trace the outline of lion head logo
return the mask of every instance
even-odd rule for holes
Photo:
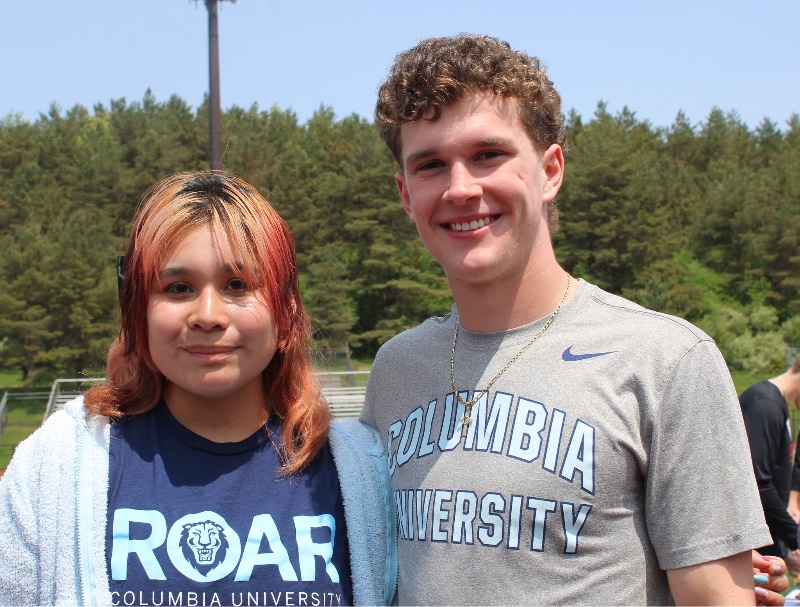
[[[199,572],[204,575],[224,560],[228,549],[228,540],[224,532],[224,527],[209,520],[201,522],[187,523],[183,525],[179,543],[185,559]]]

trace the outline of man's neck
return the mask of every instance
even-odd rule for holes
[[[788,404],[794,403],[796,404],[800,403],[800,374],[792,373],[790,370],[772,379],[772,383],[775,383],[782,391]]]
[[[490,332],[507,330],[525,325],[551,314],[564,296],[567,286],[568,274],[557,263],[548,273],[540,273],[536,276],[526,276],[515,282],[499,282],[472,284],[450,282],[451,287],[458,311],[459,321],[462,327],[475,332]],[[569,290],[566,295],[565,302],[573,297],[577,289],[577,279],[570,279]]]

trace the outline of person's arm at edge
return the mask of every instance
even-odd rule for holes
[[[781,498],[773,480],[773,473],[778,465],[780,456],[778,446],[784,440],[787,431],[782,402],[778,407],[772,399],[761,397],[750,397],[750,406],[743,408],[742,413],[746,428],[753,466],[763,510],[772,538],[782,540],[791,551],[798,548],[797,523],[788,512],[786,500]]]
[[[671,591],[677,605],[755,605],[752,554],[750,550],[716,560],[666,571]]]
[[[790,515],[796,522],[800,522],[800,491],[792,490],[790,494],[789,504],[787,509]]]
[[[785,604],[785,598],[781,593],[789,588],[789,580],[786,574],[787,566],[784,560],[779,557],[762,555],[757,551],[753,550],[752,555],[754,579],[756,583],[755,591],[757,604],[766,607],[779,607]],[[767,576],[767,582],[762,584],[758,577]]]

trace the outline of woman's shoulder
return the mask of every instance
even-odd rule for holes
[[[383,446],[380,436],[376,430],[354,418],[345,418],[334,420],[331,424],[331,430],[329,439],[334,450],[341,446],[347,446],[351,449],[358,449],[371,456],[384,456],[384,451]]]
[[[66,403],[62,408],[48,416],[43,422],[41,426],[27,438],[19,444],[19,448],[32,443],[37,443],[43,441],[50,441],[56,439],[65,435],[74,433],[78,427],[85,425],[86,415],[83,408],[83,400],[81,396]]]
[[[67,431],[73,432],[79,429],[99,429],[109,423],[109,418],[104,416],[94,414],[89,412],[86,408],[82,394],[65,404],[62,409],[54,413],[45,421],[40,429],[55,433]]]
[[[49,416],[38,429],[18,444],[4,476],[3,481],[20,483],[24,485],[32,483],[39,477],[42,470],[55,469],[75,451],[76,437],[79,427],[76,420],[74,406],[71,402],[62,409]]]
[[[35,432],[21,442],[16,448],[14,458],[19,460],[23,457],[38,459],[49,456],[58,457],[60,452],[73,451],[77,435],[81,432],[100,430],[108,423],[108,418],[89,414],[84,407],[83,397],[80,396],[65,404],[63,408],[50,415]]]

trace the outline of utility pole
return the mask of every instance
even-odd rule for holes
[[[208,13],[209,35],[209,135],[210,157],[210,168],[212,170],[222,170],[222,139],[219,73],[219,46],[217,5],[220,0],[205,0]],[[234,2],[236,0],[228,0]]]

